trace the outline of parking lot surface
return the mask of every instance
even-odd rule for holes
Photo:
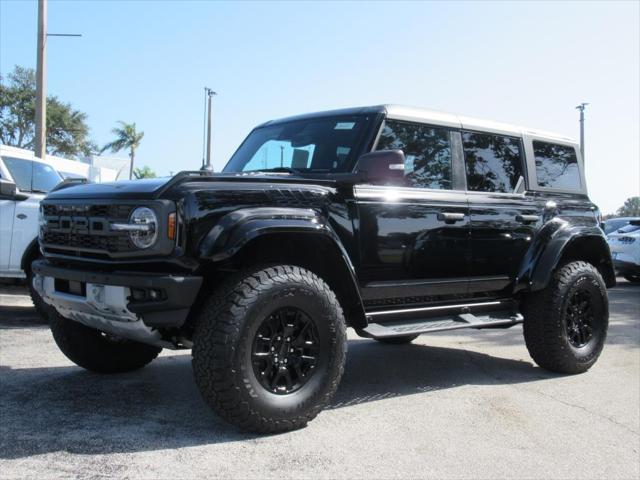
[[[332,406],[301,431],[271,436],[242,434],[216,417],[202,402],[192,377],[189,353],[166,351],[148,367],[137,372],[111,376],[91,374],[73,365],[57,349],[46,325],[40,324],[22,287],[0,287],[0,478],[98,477],[347,478],[640,478],[640,287],[623,281],[610,292],[611,323],[607,343],[600,361],[586,374],[575,376],[554,375],[534,366],[523,343],[521,326],[507,330],[461,331],[423,336],[408,346],[383,345],[351,334],[346,372]]]

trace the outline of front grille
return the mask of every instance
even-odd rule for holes
[[[48,245],[55,245],[84,250],[103,250],[111,253],[118,252],[125,252],[133,249],[130,243],[127,233],[111,236],[102,236],[90,234],[59,233],[51,232],[46,232],[44,235],[44,243]]]
[[[41,233],[41,243],[44,249],[45,253],[70,255],[79,257],[100,258],[114,254],[125,254],[137,250],[131,243],[127,232],[110,230],[110,223],[119,222],[127,222],[130,214],[136,205],[118,204],[47,204],[42,205],[45,223]]]
[[[134,207],[133,205],[112,205],[108,204],[86,205],[68,205],[70,204],[58,205],[47,204],[43,206],[44,216],[54,215],[63,216],[75,216],[80,215],[90,217],[108,217],[112,220],[127,220]]]

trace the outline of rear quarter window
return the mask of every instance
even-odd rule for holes
[[[533,141],[533,146],[536,168],[537,183],[539,187],[573,190],[579,190],[581,187],[580,173],[575,148],[570,146],[538,141]]]

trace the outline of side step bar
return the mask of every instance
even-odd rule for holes
[[[371,323],[365,328],[360,331],[363,336],[374,338],[384,338],[419,334],[436,332],[466,328],[477,328],[508,327],[523,322],[523,316],[518,313],[506,313],[503,312],[486,315],[476,315],[469,313],[464,313],[452,316],[440,317],[436,317],[423,320],[407,322],[397,322],[385,324]]]

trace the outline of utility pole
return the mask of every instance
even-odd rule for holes
[[[46,57],[47,19],[47,0],[38,0],[38,19],[37,54],[36,89],[35,122],[35,156],[45,160],[46,144]]]
[[[200,170],[208,171],[212,172],[213,168],[211,162],[211,145],[212,123],[212,97],[218,93],[209,88],[205,86],[205,93],[207,97],[207,129],[206,152],[206,159],[205,163]]]
[[[580,112],[580,150],[583,163],[584,163],[585,154],[584,127],[584,113],[586,106],[590,103],[582,103],[576,107]]]
[[[37,50],[36,85],[35,127],[34,152],[35,156],[44,160],[46,153],[46,99],[47,93],[46,89],[47,69],[47,39],[49,36],[64,37],[81,37],[81,34],[51,34],[47,33],[47,0],[38,0],[38,17]]]

